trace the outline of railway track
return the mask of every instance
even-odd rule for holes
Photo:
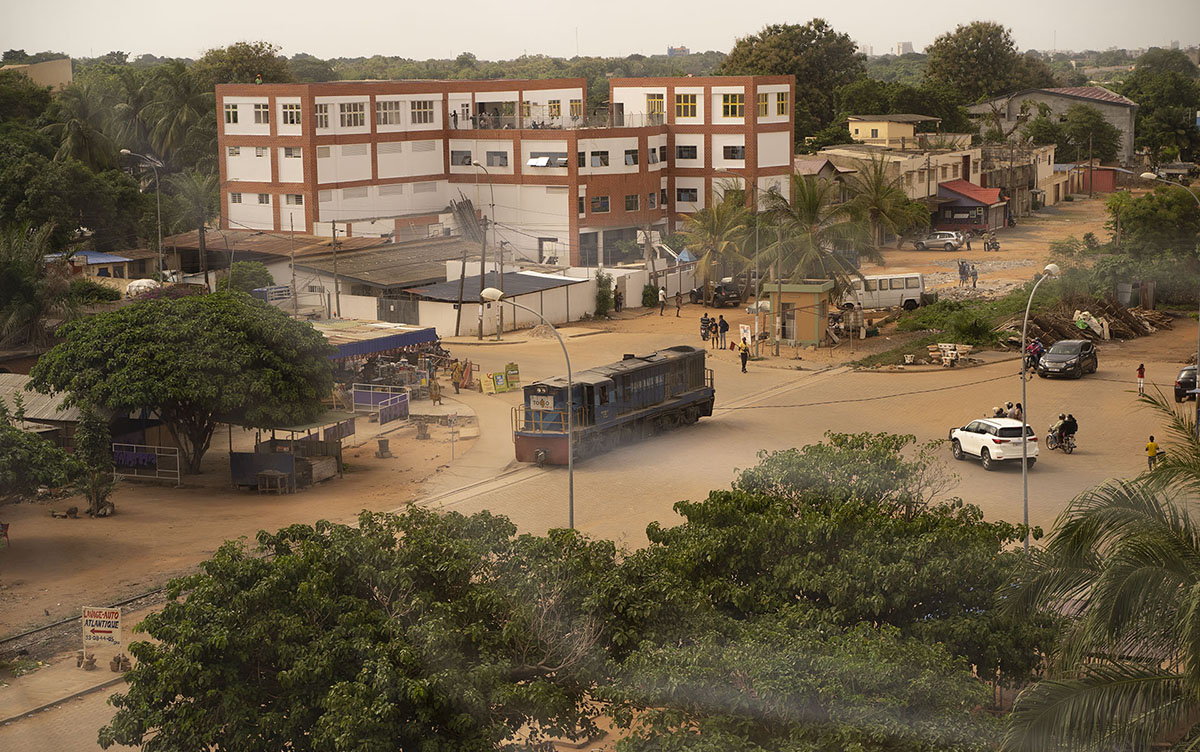
[[[0,639],[0,660],[27,655],[33,657],[38,657],[62,651],[80,643],[80,615],[63,619],[12,635]],[[131,607],[132,610],[140,610],[165,601],[166,585],[117,602],[106,604],[105,608]]]

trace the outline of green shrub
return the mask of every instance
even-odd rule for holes
[[[645,307],[654,307],[658,305],[658,288],[651,284],[644,285],[642,296],[642,305]]]
[[[121,299],[121,293],[116,289],[85,278],[76,278],[70,281],[69,294],[79,305],[91,305],[104,302],[116,301]]]
[[[598,269],[596,275],[597,285],[595,303],[595,314],[597,317],[604,316],[612,309],[614,300],[613,295],[613,276]]]

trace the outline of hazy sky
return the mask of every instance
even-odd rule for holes
[[[1177,39],[1184,46],[1200,42],[1200,0],[1008,0],[996,3],[895,0],[812,2],[789,0],[752,0],[746,3],[712,0],[649,2],[631,0],[534,2],[527,0],[421,0],[355,0],[339,3],[322,0],[190,0],[0,0],[0,49],[57,50],[76,56],[96,56],[112,50],[196,58],[209,48],[243,40],[269,40],[281,45],[286,56],[303,51],[323,58],[390,55],[414,58],[451,57],[467,50],[484,59],[506,59],[526,53],[558,56],[591,55],[662,54],[668,44],[686,46],[694,51],[729,50],[737,37],[756,32],[768,23],[803,23],[818,15],[879,55],[893,49],[898,41],[910,41],[919,52],[940,33],[972,20],[995,20],[1011,28],[1019,48],[1058,49],[1165,46]]]

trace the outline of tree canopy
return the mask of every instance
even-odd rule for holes
[[[310,325],[293,321],[281,312],[238,292],[146,301],[65,324],[58,333],[66,340],[42,356],[30,374],[36,389],[66,393],[68,404],[86,403],[123,412],[144,409],[156,410],[183,449],[189,472],[197,472],[218,421],[229,420],[260,428],[298,423],[315,417],[332,386],[328,343]]]
[[[1119,156],[1122,139],[1121,131],[1110,123],[1097,108],[1084,104],[1073,104],[1061,117],[1048,113],[1039,114],[1024,126],[1025,135],[1036,145],[1057,144],[1056,154],[1061,158],[1070,158],[1077,161],[1086,161],[1091,153],[1102,162],[1113,161]]]
[[[848,35],[837,31],[823,19],[815,18],[804,25],[786,24],[769,25],[757,34],[739,38],[718,70],[721,75],[793,75],[795,79],[795,128],[797,137],[812,134],[833,123],[836,113],[833,92],[840,86],[853,82],[864,74],[865,57],[857,52],[855,43]]]
[[[1195,122],[1195,112],[1200,109],[1200,72],[1187,56],[1177,50],[1152,49],[1139,58],[1133,71],[1120,88],[1120,93],[1139,104],[1135,117],[1137,145],[1149,149],[1154,161],[1191,160],[1200,155],[1200,131]]]
[[[927,75],[932,81],[949,85],[968,103],[1026,88],[1055,86],[1054,76],[1039,57],[1029,55],[1023,56],[1018,53],[1009,29],[997,23],[988,21],[976,21],[940,35],[926,51],[928,55]]]
[[[232,83],[253,84],[260,75],[263,83],[288,83],[294,80],[287,59],[279,55],[280,46],[266,41],[237,42],[226,47],[209,49],[195,64],[192,72],[201,85],[210,90],[216,85]]]

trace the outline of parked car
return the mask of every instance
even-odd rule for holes
[[[1037,436],[1032,427],[1026,426],[1025,441],[1021,437],[1022,422],[1018,420],[1006,418],[986,418],[972,421],[964,426],[950,429],[949,434],[954,459],[962,460],[968,456],[979,457],[984,470],[995,470],[997,462],[1015,460],[1019,462],[1022,457],[1022,445],[1027,446],[1028,468],[1034,466],[1038,452]]]
[[[1197,367],[1193,365],[1183,367],[1178,374],[1174,384],[1174,396],[1177,403],[1196,397],[1190,393],[1196,388],[1196,379]]]
[[[925,291],[923,275],[919,273],[907,272],[899,272],[891,274],[871,275],[853,279],[851,288],[844,293],[841,307],[852,307],[856,302],[866,309],[900,306],[907,310],[915,310],[924,301]]]
[[[914,241],[914,245],[917,250],[925,250],[928,248],[941,248],[946,251],[954,251],[962,248],[965,244],[964,238],[959,233],[951,231],[936,231],[930,233],[925,236]]]
[[[742,297],[734,285],[719,284],[712,286],[712,306],[717,307],[732,306],[737,307],[742,301]],[[692,289],[689,293],[690,302],[694,304],[699,303],[705,300],[704,287],[698,287]]]
[[[1071,376],[1079,379],[1086,373],[1095,373],[1098,367],[1098,359],[1094,344],[1088,340],[1062,340],[1053,344],[1040,358],[1037,365],[1037,372],[1040,377],[1057,376]]]

